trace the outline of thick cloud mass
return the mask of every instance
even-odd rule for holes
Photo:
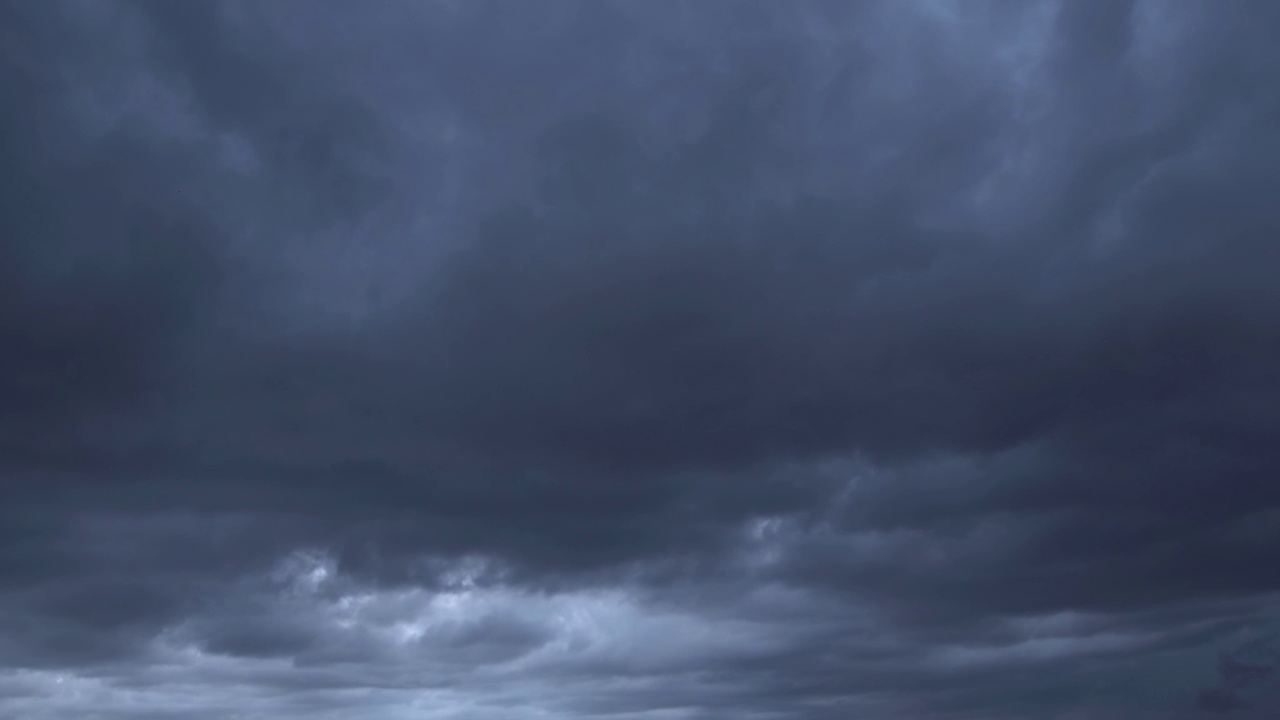
[[[1280,705],[1280,88],[1280,8],[1262,0],[757,2],[245,1],[0,2],[0,717],[69,718],[816,719],[1274,718]]]

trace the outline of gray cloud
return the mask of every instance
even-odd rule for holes
[[[359,10],[344,3],[3,3],[0,252],[0,707],[22,717],[652,717],[1107,718],[1271,712],[1273,659],[1246,653],[1274,626],[1280,493],[1274,488],[1279,307],[1274,294],[1277,166],[1276,11],[1265,3],[1041,2],[1012,7],[947,3],[387,3]]]

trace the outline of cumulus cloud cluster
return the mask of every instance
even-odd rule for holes
[[[806,2],[418,2],[0,2],[0,714],[33,718],[646,718],[1156,718],[1273,713],[1280,527],[1280,294],[1280,84],[1280,9],[1265,2],[1114,0]]]

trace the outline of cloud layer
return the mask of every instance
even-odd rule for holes
[[[1280,522],[1279,379],[1280,90],[1277,9],[1265,2],[798,3],[415,2],[135,2],[0,3],[0,168],[0,714],[37,718],[848,718],[1153,718],[1273,712]]]

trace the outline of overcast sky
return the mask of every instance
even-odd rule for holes
[[[1280,4],[1269,0],[775,0],[451,0],[0,0],[0,717],[27,720],[1158,720],[1216,717],[1274,720],[1280,707],[1280,205]]]

